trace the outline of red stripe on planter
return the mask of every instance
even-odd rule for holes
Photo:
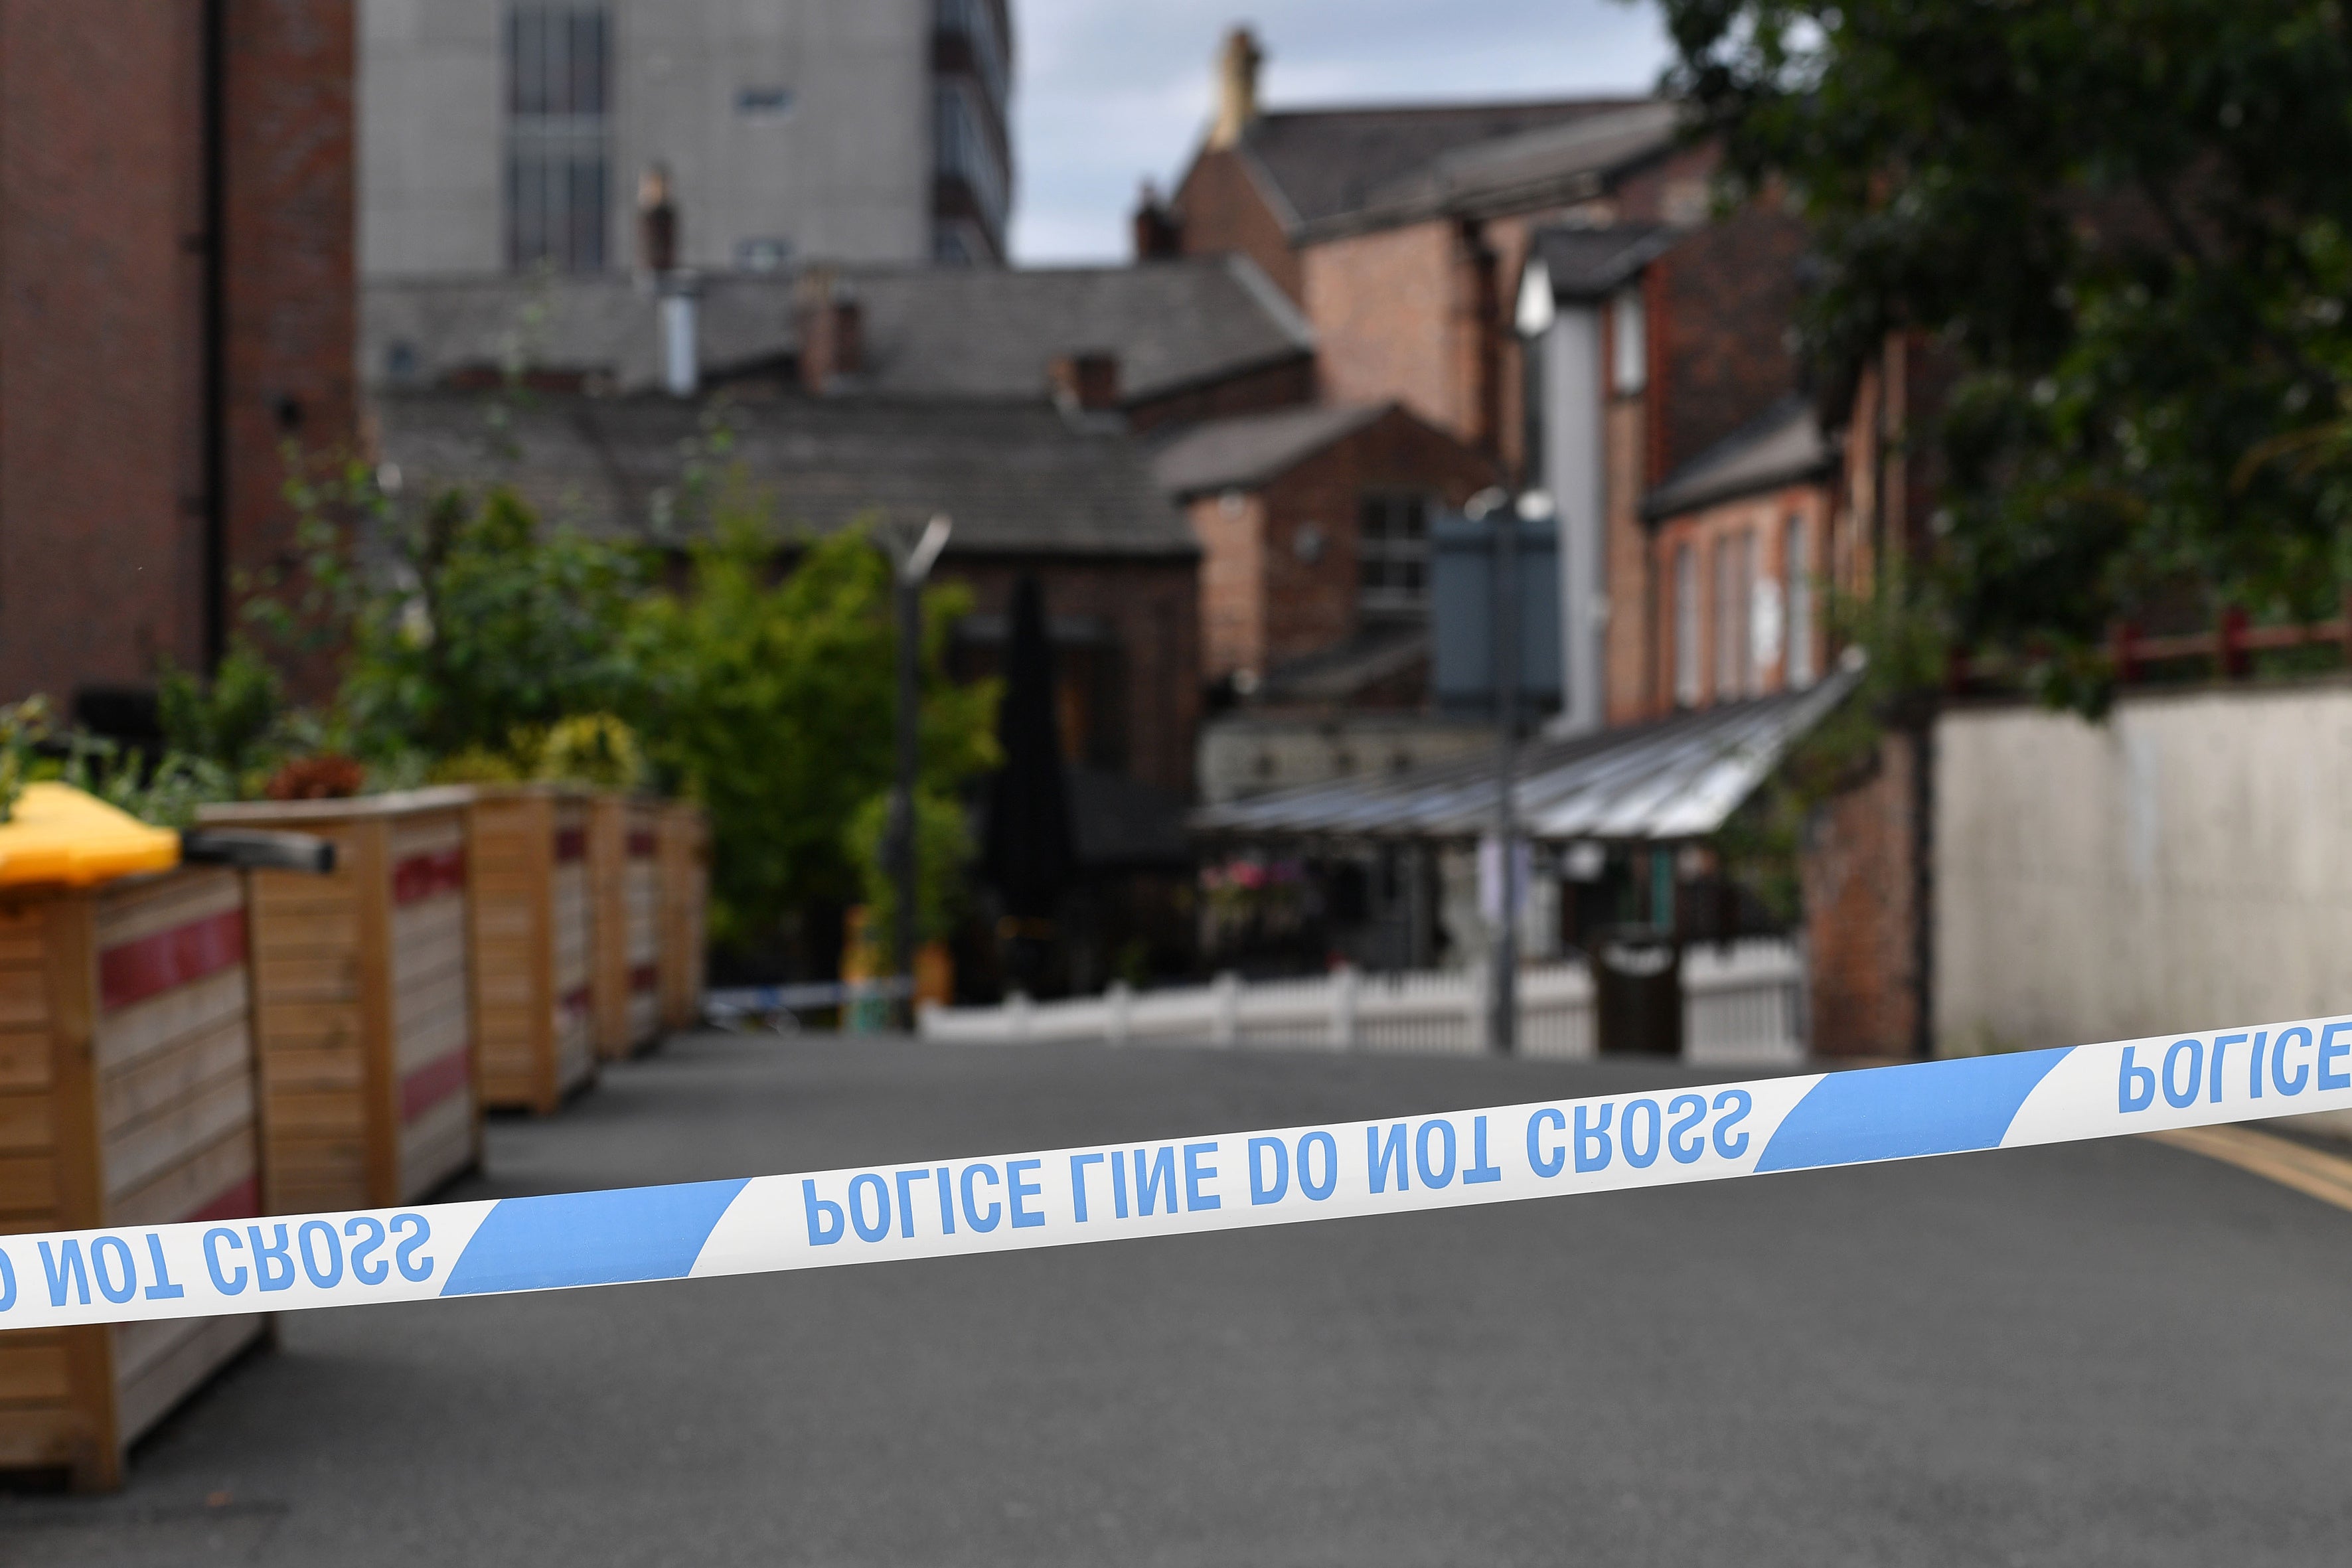
[[[634,858],[651,858],[656,854],[656,836],[651,831],[640,830],[630,833],[627,839],[627,855]]]
[[[555,857],[558,862],[569,862],[584,858],[587,851],[587,835],[583,828],[561,829],[555,836]]]
[[[100,1011],[119,1009],[242,964],[247,957],[246,927],[242,910],[230,910],[103,950],[98,956]]]
[[[464,889],[466,869],[465,852],[461,846],[412,856],[398,861],[393,870],[393,895],[395,904],[404,905]]]
[[[260,1213],[259,1192],[257,1177],[247,1176],[203,1206],[185,1215],[179,1223],[201,1223],[257,1216]]]
[[[403,1122],[412,1121],[465,1089],[471,1080],[470,1046],[461,1046],[446,1055],[404,1076],[400,1088]]]
[[[631,992],[651,992],[658,987],[658,966],[653,963],[635,966],[630,971],[629,984]]]

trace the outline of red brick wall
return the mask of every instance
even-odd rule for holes
[[[1181,252],[1190,256],[1239,252],[1252,258],[1294,301],[1305,301],[1301,265],[1282,221],[1245,163],[1245,154],[1232,149],[1202,149],[1171,200],[1171,207],[1179,219]]]
[[[1696,552],[1698,605],[1698,707],[1742,695],[1717,690],[1716,631],[1718,621],[1714,560],[1717,543],[1744,531],[1754,537],[1755,577],[1787,584],[1785,520],[1793,514],[1805,520],[1811,598],[1811,668],[1817,677],[1828,670],[1826,562],[1832,482],[1827,479],[1725,501],[1661,521],[1651,537],[1652,564],[1658,588],[1650,625],[1656,674],[1654,714],[1663,714],[1675,706],[1676,681],[1675,554],[1685,543]],[[1784,625],[1781,656],[1755,670],[1760,694],[1784,689],[1792,631]]]
[[[980,613],[1008,614],[1014,584],[1024,573],[1034,573],[1039,580],[1048,617],[1093,617],[1107,622],[1115,639],[1122,679],[1124,712],[1096,718],[1118,724],[1123,734],[1126,774],[1182,795],[1192,795],[1202,689],[1198,564],[1192,557],[1154,557],[1130,560],[970,557],[950,554],[940,565],[940,576],[970,584]]]
[[[1195,537],[1202,548],[1200,585],[1203,679],[1213,682],[1241,670],[1261,672],[1266,667],[1264,543],[1265,504],[1260,496],[1237,491],[1194,498],[1186,510]]]
[[[354,453],[359,436],[355,373],[356,307],[353,86],[356,49],[352,0],[229,0],[227,226],[229,562],[248,574],[286,559],[296,521],[281,497],[285,476],[278,451],[290,439],[313,457],[333,459]],[[328,673],[317,668],[300,683],[318,695]]]
[[[1653,622],[1659,600],[1650,530],[1640,510],[1645,483],[1647,411],[1642,396],[1613,395],[1606,407],[1604,438],[1606,517],[1605,563],[1609,619],[1604,632],[1606,690],[1603,695],[1605,721],[1614,726],[1653,717],[1659,708]]]
[[[1402,402],[1423,418],[1467,441],[1475,438],[1478,415],[1475,387],[1465,382],[1457,319],[1465,307],[1455,225],[1443,219],[1332,239],[1304,252],[1305,308],[1318,335],[1324,395],[1337,403]]]
[[[1265,656],[1268,668],[1325,649],[1353,637],[1360,627],[1359,505],[1367,490],[1428,492],[1456,507],[1496,479],[1491,464],[1475,451],[1400,410],[1395,410],[1277,478],[1260,493],[1264,510]],[[1301,555],[1302,538],[1311,526],[1322,541],[1313,562]]]
[[[1194,498],[1187,513],[1202,549],[1201,604],[1204,674],[1211,680],[1244,669],[1257,673],[1346,641],[1360,629],[1358,543],[1360,499],[1370,490],[1421,491],[1456,506],[1496,479],[1491,463],[1448,435],[1397,409],[1297,464],[1256,491]],[[1318,539],[1312,551],[1302,548],[1309,527]]]
[[[204,8],[186,0],[0,0],[0,698],[42,689],[62,701],[84,686],[146,686],[161,659],[197,666],[206,655]],[[352,0],[228,0],[226,49],[227,565],[250,570],[268,563],[290,537],[277,448],[289,434],[312,449],[348,448],[354,438],[352,90],[353,50]]]
[[[1869,775],[1823,807],[1811,826],[1800,867],[1807,937],[1812,1050],[1822,1057],[1911,1056],[1918,1047],[1921,996],[1918,892],[1918,742],[1913,735],[1889,732]]]
[[[1797,303],[1798,266],[1807,241],[1796,220],[1758,204],[1693,232],[1654,265],[1647,299],[1660,416],[1654,430],[1653,480],[1662,478],[1750,421],[1796,387],[1798,368],[1790,338]]]
[[[171,0],[0,0],[0,699],[44,689],[62,703],[80,686],[144,684],[162,656],[192,665],[202,657],[201,253],[191,242],[203,223],[198,7]]]

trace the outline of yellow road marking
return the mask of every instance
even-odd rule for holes
[[[2158,1131],[2147,1136],[2240,1168],[2348,1211],[2352,1211],[2352,1161],[2322,1152],[2289,1139],[2242,1126],[2223,1125]]]

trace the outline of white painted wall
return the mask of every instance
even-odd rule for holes
[[[423,276],[500,269],[505,264],[503,217],[504,7],[491,0],[363,0],[360,16],[360,68],[358,77],[359,263],[363,278]]]
[[[2332,683],[2126,698],[2104,726],[2021,707],[1952,712],[1938,722],[1936,738],[1934,1010],[1939,1048],[2038,1047],[2352,1010],[2352,684]]]
[[[1601,317],[1597,303],[1561,302],[1542,340],[1544,478],[1556,507],[1559,528],[1563,658],[1563,704],[1552,732],[1570,735],[1598,730],[1603,722],[1606,594],[1605,565],[1605,488]]]
[[[684,221],[685,261],[699,268],[732,268],[743,240],[782,238],[799,261],[922,262],[930,258],[930,0],[610,0],[615,32],[614,158],[609,259],[622,268],[634,261],[636,176],[655,160],[669,164]],[[361,268],[368,281],[501,269],[504,266],[505,0],[362,0],[360,80]],[[793,100],[783,115],[742,113],[738,101],[744,88],[786,87]]]

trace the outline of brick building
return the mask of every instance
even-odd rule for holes
[[[1183,505],[1204,553],[1202,600],[1204,676],[1249,693],[1265,688],[1277,701],[1288,688],[1311,684],[1321,700],[1391,709],[1418,707],[1427,689],[1427,520],[1440,507],[1458,507],[1497,478],[1492,466],[1461,443],[1394,403],[1371,406],[1316,405],[1203,422],[1160,447],[1153,467],[1161,489]]]
[[[289,441],[320,454],[350,449],[355,435],[351,0],[0,0],[0,694],[44,690],[105,726],[137,731],[159,661],[196,668],[216,655],[233,626],[232,581],[277,560],[291,539],[278,449]]]
[[[1513,293],[1535,232],[1549,224],[1695,226],[1706,217],[1713,150],[1679,142],[1675,107],[1652,99],[1603,97],[1531,102],[1267,110],[1258,101],[1256,41],[1237,28],[1220,57],[1216,114],[1209,134],[1164,205],[1148,195],[1136,225],[1139,253],[1245,253],[1297,300],[1317,334],[1322,395],[1339,403],[1399,402],[1517,471],[1525,456],[1519,344],[1510,327]]]

